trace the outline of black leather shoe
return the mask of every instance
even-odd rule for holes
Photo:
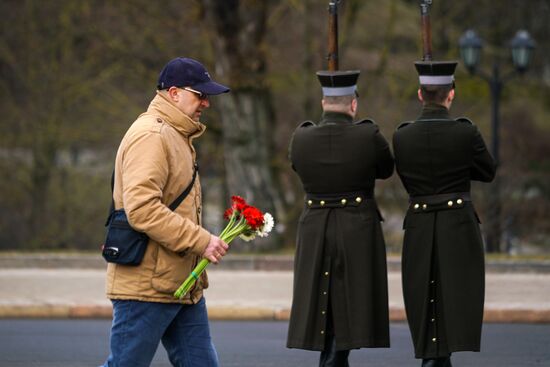
[[[332,337],[327,337],[328,340],[327,341],[325,350],[321,352],[319,367],[349,367],[348,358],[349,354],[349,350],[336,351],[336,346],[335,339],[332,335]]]
[[[422,363],[422,367],[452,367],[450,357],[442,357],[444,358],[428,359],[423,359]]]

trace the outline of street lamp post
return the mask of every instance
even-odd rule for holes
[[[504,83],[516,73],[523,74],[528,68],[535,43],[531,38],[528,32],[524,30],[518,31],[510,43],[513,63],[515,70],[504,76],[501,76],[499,64],[496,61],[493,65],[491,76],[477,69],[480,59],[483,42],[473,30],[468,30],[462,36],[459,41],[460,52],[465,66],[472,75],[478,75],[489,84],[491,95],[491,132],[492,136],[491,145],[491,153],[497,165],[500,165],[499,146],[500,141],[499,134],[499,117],[500,97]],[[488,252],[500,252],[500,247],[502,230],[501,222],[500,180],[498,172],[488,197],[489,205],[488,215],[489,219],[486,234],[486,244]]]

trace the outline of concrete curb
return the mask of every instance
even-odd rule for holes
[[[0,307],[0,319],[33,318],[39,319],[43,318],[76,319],[92,319],[96,318],[107,319],[112,318],[112,307],[108,305],[73,305],[69,306],[65,305],[5,305]],[[290,308],[277,309],[262,307],[214,306],[209,306],[208,311],[210,320],[245,320],[256,321],[260,320],[287,321],[290,315]],[[523,309],[486,309],[484,313],[484,322],[489,323],[550,323],[550,309],[535,310]],[[390,322],[402,322],[407,320],[404,308],[390,308],[389,313]]]
[[[44,268],[89,269],[106,269],[106,264],[99,254],[84,254],[32,253],[0,253],[0,269],[21,268]],[[293,271],[293,255],[250,255],[228,254],[217,267],[210,267],[210,271],[223,270],[251,270],[274,271]],[[550,260],[517,260],[504,259],[500,260],[487,260],[486,265],[486,271],[492,273],[550,273]],[[389,271],[401,271],[401,265],[399,256],[388,256],[387,263]]]

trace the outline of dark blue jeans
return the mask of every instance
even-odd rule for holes
[[[196,305],[186,305],[133,301],[113,300],[113,319],[110,342],[110,356],[102,367],[148,367],[151,362],[161,340],[167,351],[171,364],[176,367],[218,367],[218,359],[210,334],[205,301],[203,297]]]

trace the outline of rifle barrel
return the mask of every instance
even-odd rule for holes
[[[420,5],[421,9],[421,21],[422,33],[423,55],[423,61],[432,61],[432,37],[431,24],[429,11],[429,7],[433,1],[422,0]]]
[[[327,57],[328,63],[328,71],[335,71],[339,69],[338,60],[338,2],[340,1],[334,0],[329,1],[329,12],[328,35],[328,53]]]

